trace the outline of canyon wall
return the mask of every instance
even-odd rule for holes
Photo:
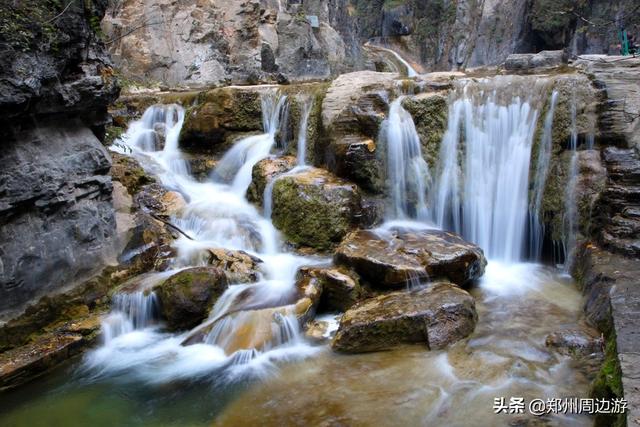
[[[0,188],[0,318],[21,310],[27,302],[70,286],[96,272],[106,261],[110,254],[116,227],[112,203],[111,160],[100,139],[108,122],[107,106],[117,98],[119,92],[106,50],[94,33],[107,6],[107,1],[73,2],[66,7],[55,2],[30,0],[3,5],[0,15],[0,114],[1,119]]]
[[[116,64],[126,78],[139,82],[195,86],[237,83],[278,82],[325,79],[349,71],[376,68],[376,54],[360,47],[368,41],[390,47],[399,52],[420,71],[447,70],[502,63],[509,54],[565,49],[571,54],[598,53],[617,53],[618,28],[623,25],[634,35],[640,30],[637,6],[633,0],[552,1],[548,0],[304,0],[190,0],[179,2],[164,0],[113,0],[102,25],[106,42]]]

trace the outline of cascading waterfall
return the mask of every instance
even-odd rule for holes
[[[381,130],[387,149],[387,170],[391,207],[386,219],[395,220],[416,219],[422,221],[428,220],[426,197],[431,178],[428,166],[422,155],[420,140],[411,116],[402,106],[403,97],[399,97],[391,103],[388,118],[383,125]]]
[[[297,143],[297,164],[295,168],[285,173],[272,177],[265,186],[263,194],[263,214],[265,218],[270,219],[272,212],[272,206],[273,202],[272,197],[273,190],[276,180],[284,176],[292,175],[308,168],[306,161],[306,153],[307,149],[306,145],[308,126],[308,122],[311,111],[313,107],[314,101],[313,97],[309,96],[302,99],[302,108],[298,132]]]
[[[105,343],[111,342],[114,338],[133,331],[136,329],[142,329],[151,326],[157,322],[159,310],[159,304],[155,293],[138,291],[138,292],[116,294],[113,298],[111,314],[102,322],[102,335]]]
[[[536,95],[523,95],[531,92],[531,88],[522,89],[512,77],[497,77],[490,80],[481,80],[477,87],[468,81],[456,91],[449,107],[448,127],[441,148],[435,190],[431,192],[432,218],[436,224],[442,228],[455,231],[484,249],[489,258],[512,262],[522,260],[524,255],[528,207],[528,179],[532,144],[538,116]],[[513,94],[513,88],[522,90],[517,94]],[[458,158],[460,150],[464,153],[462,159]],[[533,94],[544,92],[535,89]]]
[[[302,107],[301,116],[298,134],[297,153],[297,164],[300,168],[306,166],[306,154],[307,148],[306,146],[308,126],[308,122],[311,111],[313,107],[314,99],[310,96],[304,99],[302,103]]]
[[[529,227],[530,233],[530,243],[529,248],[530,256],[534,259],[540,259],[542,253],[542,249],[545,229],[544,224],[540,216],[542,205],[542,201],[548,173],[549,165],[551,158],[552,141],[553,121],[555,108],[558,96],[558,91],[553,91],[551,97],[548,109],[544,119],[543,130],[540,140],[534,179],[534,185]]]
[[[213,175],[218,181],[226,183],[230,181],[232,189],[240,194],[245,194],[251,182],[251,174],[254,164],[268,156],[276,141],[276,135],[280,127],[281,120],[286,116],[287,108],[286,97],[278,92],[270,92],[261,98],[264,134],[248,137],[236,143],[222,158],[214,170]]]
[[[164,185],[182,193],[188,202],[183,212],[171,220],[194,240],[181,236],[172,243],[177,250],[174,268],[181,268],[207,264],[207,248],[222,248],[242,250],[261,259],[262,273],[257,284],[234,284],[219,299],[201,329],[208,327],[204,340],[191,342],[192,333],[186,337],[161,334],[149,327],[150,323],[134,317],[142,310],[137,308],[125,317],[133,317],[129,324],[110,335],[118,336],[118,343],[101,348],[88,357],[87,364],[101,372],[116,369],[130,369],[142,377],[166,380],[196,372],[201,373],[233,364],[250,363],[253,372],[269,366],[274,358],[302,357],[315,351],[298,338],[299,326],[290,304],[295,295],[295,275],[300,266],[313,264],[319,261],[280,251],[282,245],[278,234],[269,219],[261,215],[244,197],[255,163],[268,156],[274,144],[286,106],[286,97],[272,90],[261,96],[264,134],[239,140],[223,158],[216,169],[215,182],[198,182],[189,175],[178,147],[178,138],[185,113],[180,106],[152,106],[145,114],[142,121],[133,123],[123,138],[111,149],[135,156],[145,168],[158,176]],[[145,297],[152,306],[155,300],[152,292],[117,295],[117,301]],[[163,365],[161,371],[150,361],[173,354],[179,362]],[[163,132],[165,136],[164,148],[147,142],[157,140]],[[129,313],[118,301],[112,314]],[[133,331],[138,334],[135,342],[126,337]],[[180,372],[181,363],[186,364]]]

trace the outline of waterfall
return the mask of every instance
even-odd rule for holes
[[[578,154],[577,150],[578,138],[576,118],[577,115],[576,108],[575,92],[572,98],[570,112],[571,110],[571,131],[569,143],[570,158],[568,172],[568,182],[565,188],[565,210],[563,220],[563,239],[562,243],[564,255],[564,269],[569,272],[571,265],[571,258],[576,242],[576,231],[577,208],[575,187],[576,187],[578,172]]]
[[[277,132],[280,128],[281,119],[286,116],[287,107],[286,96],[274,91],[261,96],[261,102],[264,134],[247,137],[237,142],[222,158],[213,172],[215,179],[221,182],[231,182],[232,189],[239,194],[245,195],[251,182],[253,166],[259,161],[267,157],[274,145]]]
[[[208,264],[208,248],[223,248],[244,251],[262,260],[258,283],[234,284],[221,296],[211,311],[210,318],[199,327],[210,325],[213,329],[207,332],[204,344],[183,346],[184,336],[158,333],[146,307],[154,307],[156,297],[150,292],[116,297],[111,315],[105,321],[111,337],[120,337],[115,344],[103,346],[87,357],[87,366],[94,370],[127,369],[144,376],[165,380],[182,376],[187,372],[197,372],[243,363],[252,370],[260,370],[260,364],[270,365],[276,358],[304,357],[314,350],[299,339],[299,321],[295,318],[291,301],[296,299],[295,275],[300,266],[314,264],[320,261],[282,251],[280,236],[269,218],[265,218],[244,198],[255,163],[269,155],[286,114],[286,97],[271,89],[262,95],[261,100],[264,134],[248,137],[239,141],[223,156],[211,181],[198,183],[179,163],[182,159],[178,140],[185,113],[179,106],[153,106],[146,111],[142,120],[132,123],[124,137],[111,148],[136,158],[146,170],[158,176],[163,184],[183,194],[188,205],[171,221],[194,239],[179,236],[172,244],[177,252],[174,267],[183,268]],[[167,360],[179,359],[183,364],[167,363],[158,368],[156,361],[163,358]],[[164,131],[165,143],[161,151],[156,141]],[[138,305],[126,301],[143,297]],[[130,322],[117,325],[116,317]],[[147,143],[153,137],[154,145]]]
[[[432,218],[438,226],[458,232],[467,239],[479,245],[490,258],[512,261],[522,260],[524,254],[528,208],[528,180],[531,150],[538,114],[533,99],[529,99],[525,94],[541,92],[509,77],[499,78],[482,80],[477,86],[469,81],[456,91],[450,101],[447,131],[442,142],[434,192],[431,192]],[[519,89],[518,95],[512,92]]]
[[[139,291],[130,293],[117,294],[113,296],[111,313],[102,323],[101,328],[104,342],[108,343],[117,337],[133,331],[137,329],[143,329],[156,323],[159,311],[159,305],[156,295],[152,292],[146,292]]]
[[[382,127],[382,136],[386,144],[387,156],[387,169],[389,190],[391,198],[391,212],[387,212],[388,219],[415,219],[424,221],[428,219],[426,200],[428,185],[431,179],[428,166],[422,155],[420,140],[411,116],[402,106],[402,96],[391,103],[388,117]]]
[[[543,130],[540,140],[535,172],[532,202],[530,218],[530,243],[529,248],[530,256],[534,259],[540,259],[542,252],[542,247],[544,236],[544,223],[540,217],[540,213],[542,206],[542,201],[548,173],[549,165],[551,159],[553,122],[555,108],[558,96],[558,91],[553,91],[551,97],[548,109],[544,119]]]
[[[298,135],[297,152],[297,162],[298,166],[302,167],[306,166],[306,148],[307,130],[309,117],[313,106],[314,101],[313,97],[309,96],[304,99],[302,103],[302,107],[301,116]]]

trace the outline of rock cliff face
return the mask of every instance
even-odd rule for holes
[[[189,0],[178,2],[166,0],[122,0],[112,2],[102,25],[109,43],[109,49],[118,67],[128,77],[143,82],[158,81],[173,85],[209,85],[238,82],[273,81],[323,79],[352,68],[360,61],[358,42],[348,10],[348,0],[315,1],[265,0]]]
[[[144,83],[158,82],[171,85],[206,86],[229,83],[298,81],[325,78],[349,71],[376,68],[380,71],[393,71],[398,67],[390,66],[398,59],[377,49],[360,48],[365,42],[392,47],[420,71],[448,70],[476,66],[501,64],[509,54],[564,49],[574,55],[588,53],[617,53],[618,27],[623,24],[633,35],[638,32],[640,21],[633,0],[604,1],[532,0],[270,0],[189,0],[178,2],[167,0],[118,0],[111,3],[102,25],[110,52],[125,77]]]
[[[2,146],[0,153],[0,274],[0,318],[19,310],[28,302],[44,294],[69,286],[95,272],[109,253],[116,226],[111,200],[112,186],[109,173],[112,161],[98,138],[103,136],[107,117],[107,105],[118,96],[118,88],[113,79],[109,60],[103,47],[97,40],[94,31],[106,8],[106,1],[74,2],[67,7],[55,1],[27,1],[3,4],[0,17],[0,107]]]

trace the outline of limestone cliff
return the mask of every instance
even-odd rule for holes
[[[49,294],[85,278],[103,264],[115,231],[115,222],[111,198],[110,158],[100,141],[108,118],[107,107],[119,94],[106,52],[94,33],[106,7],[106,0],[65,4],[61,2],[28,0],[20,2],[4,2],[0,12],[0,107],[2,146],[0,153],[0,282],[0,317],[23,308],[24,304],[44,294]]]
[[[348,0],[314,1],[268,0],[189,0],[178,2],[166,0],[122,0],[112,2],[102,25],[113,60],[126,77],[143,82],[157,81],[173,85],[198,86],[242,82],[324,79],[353,68],[360,60],[359,47],[347,6]]]

